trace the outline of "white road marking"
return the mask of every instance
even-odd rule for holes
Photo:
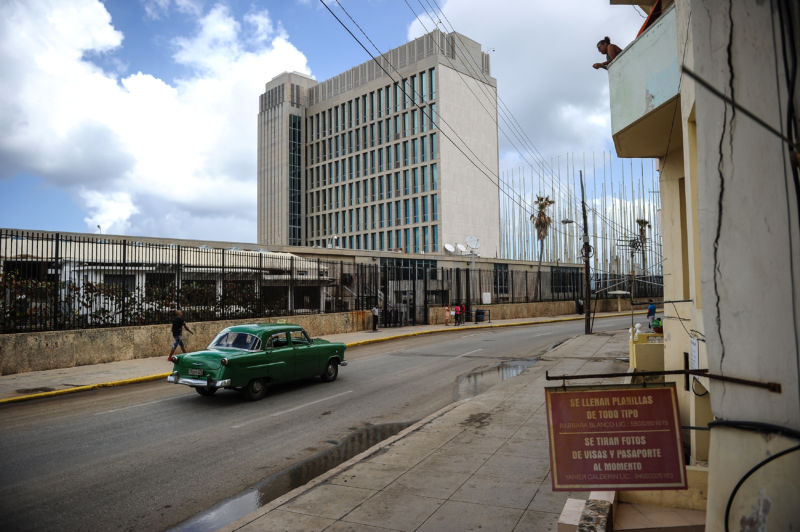
[[[269,417],[276,417],[302,409],[316,404],[334,399],[348,394],[353,392],[353,390],[349,390],[344,392],[320,399],[278,412],[270,414]],[[260,416],[260,417],[241,423],[231,426],[231,428],[237,429],[264,418]]]
[[[473,350],[459,355],[453,358],[461,358],[476,352],[484,350],[482,348],[478,348],[478,349]]]
[[[95,413],[94,415],[99,415],[117,412],[129,409],[134,408],[156,404],[174,399],[174,397],[166,398],[165,399],[157,400],[152,401],[118,408],[104,411]]]

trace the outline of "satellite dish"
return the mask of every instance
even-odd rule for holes
[[[479,249],[480,247],[480,240],[476,237],[472,235],[466,237],[465,241],[467,245],[468,246],[473,249]]]
[[[456,246],[459,252],[462,253],[466,252],[466,248],[463,244],[458,243]]]
[[[448,243],[445,243],[443,247],[449,253],[453,253],[455,252],[455,248],[452,244]]]

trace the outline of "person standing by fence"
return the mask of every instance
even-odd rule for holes
[[[454,325],[459,325],[460,319],[460,305],[456,304],[454,307]]]
[[[647,308],[647,317],[649,328],[653,328],[653,321],[655,318],[656,310],[656,306],[653,299],[649,299],[649,304]]]
[[[379,315],[379,310],[377,306],[378,305],[374,305],[371,310],[372,314],[372,331],[374,332],[378,331],[377,330]]]
[[[450,324],[451,310],[449,304],[445,306],[444,311],[444,323],[446,326]]]
[[[171,352],[169,356],[173,355],[177,347],[180,346],[183,353],[186,353],[185,345],[182,339],[182,334],[183,328],[191,334],[195,334],[188,327],[185,321],[181,310],[177,310],[174,318],[172,322],[172,333],[174,340]]]

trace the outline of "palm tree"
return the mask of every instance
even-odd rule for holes
[[[642,218],[635,220],[639,227],[639,238],[642,255],[643,272],[646,276],[647,268],[645,247],[647,238],[646,233],[647,229],[651,226],[648,220]]]
[[[545,239],[547,238],[552,221],[546,210],[550,206],[556,202],[548,197],[538,196],[534,203],[538,211],[531,215],[530,219],[533,223],[536,230],[537,239],[540,245],[535,296],[535,300],[541,300],[541,280],[540,273]]]

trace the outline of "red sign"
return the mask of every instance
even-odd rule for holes
[[[679,432],[679,418],[676,392],[674,382],[666,385],[622,385],[545,388],[546,394],[553,490],[560,491],[598,489],[686,489],[684,457]]]

